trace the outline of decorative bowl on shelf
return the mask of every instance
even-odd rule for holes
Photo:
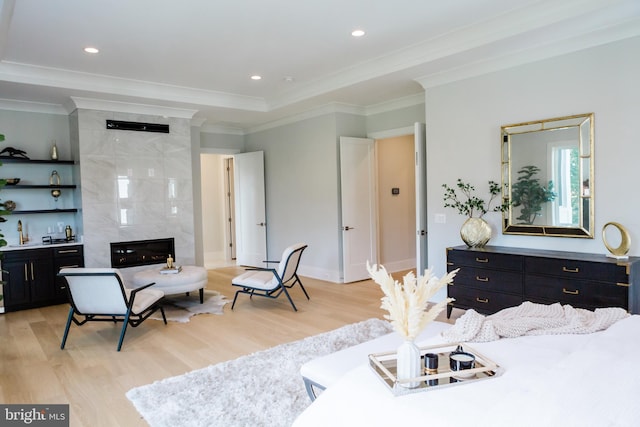
[[[7,211],[11,211],[15,210],[16,206],[16,204],[14,201],[8,200],[4,202],[4,207]]]
[[[20,182],[20,178],[5,178],[7,185],[15,185],[19,183]]]

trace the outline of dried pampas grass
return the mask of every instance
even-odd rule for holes
[[[371,265],[367,261],[367,269],[371,278],[381,287],[383,294],[381,308],[389,312],[384,316],[391,324],[398,333],[408,340],[414,340],[427,324],[434,320],[453,298],[447,298],[428,309],[429,300],[437,291],[451,282],[458,270],[452,271],[441,279],[435,277],[429,269],[425,270],[424,275],[416,278],[413,272],[410,272],[403,277],[402,285],[390,275],[383,266]]]

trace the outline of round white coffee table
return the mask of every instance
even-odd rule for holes
[[[178,273],[165,274],[160,273],[161,269],[146,270],[138,272],[133,275],[133,282],[135,286],[142,286],[150,283],[155,282],[153,288],[161,290],[167,295],[184,293],[188,294],[192,291],[199,290],[200,303],[203,303],[204,291],[208,281],[206,268],[198,266],[182,266],[182,270]]]

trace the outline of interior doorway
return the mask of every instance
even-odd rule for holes
[[[414,134],[374,140],[377,162],[378,220],[378,261],[390,272],[401,271],[415,269],[416,263],[416,189],[414,160],[415,152]]]
[[[201,162],[202,216],[203,248],[204,266],[209,269],[235,265],[235,213],[233,156],[226,154],[216,154],[202,153],[200,157]]]

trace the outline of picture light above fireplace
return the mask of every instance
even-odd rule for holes
[[[125,121],[111,120],[106,120],[106,128],[112,130],[120,130],[139,131],[148,132],[169,133],[169,125],[167,124],[148,123],[136,122]]]

